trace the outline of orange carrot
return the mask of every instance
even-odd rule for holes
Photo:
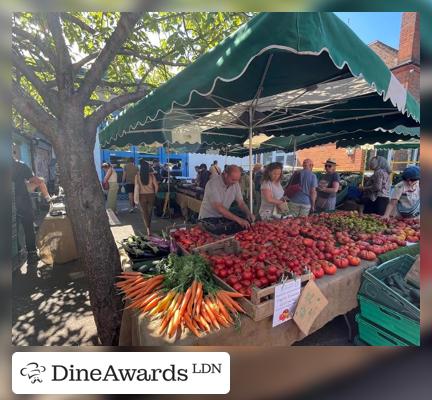
[[[244,295],[240,293],[236,292],[225,291],[221,291],[226,295],[227,295],[232,298],[240,298],[244,297]]]
[[[198,282],[195,280],[194,280],[191,287],[191,295],[189,301],[188,300],[187,313],[190,315],[192,315],[193,307],[196,294],[197,286]]]
[[[195,299],[194,302],[194,315],[197,316],[200,314],[201,305],[203,293],[203,286],[201,282],[198,282]]]
[[[172,325],[170,326],[168,330],[168,335],[170,339],[173,336],[177,329],[180,322],[180,311],[178,308],[175,312]]]
[[[146,312],[151,310],[152,309],[160,302],[161,298],[159,295],[152,300],[143,308],[142,312]]]
[[[217,296],[219,299],[232,313],[237,314],[237,310],[233,307],[231,301],[230,301],[225,297],[223,295],[220,291],[219,293],[218,291]]]
[[[188,313],[185,313],[183,319],[184,317],[184,320],[188,329],[198,337],[200,337],[199,331],[196,329],[192,322]]]
[[[196,317],[195,318],[195,319],[204,331],[209,332],[211,330],[209,325],[203,316],[204,315],[200,315]]]
[[[188,305],[188,303],[190,299],[192,290],[190,286],[186,291],[180,308],[180,317],[182,317]]]
[[[229,313],[225,307],[220,299],[216,296],[215,295],[216,299],[215,300],[219,308],[219,311],[224,318],[230,323],[234,322],[233,321]]]
[[[220,326],[217,320],[212,311],[208,305],[205,301],[203,301],[203,305],[204,309],[210,319],[212,324],[216,329],[220,329]]]

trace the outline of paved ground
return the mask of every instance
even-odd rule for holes
[[[25,263],[14,276],[13,283],[12,336],[12,344],[17,345],[44,346],[93,345],[98,344],[95,326],[88,297],[88,288],[84,272],[79,263],[75,261],[67,264],[50,266],[39,264],[40,278],[29,279],[25,276],[26,268]],[[302,341],[297,345],[348,345],[348,331],[343,317],[339,317],[319,331]],[[142,220],[138,212],[131,214],[126,211],[127,202],[119,202],[119,219],[122,225],[111,227],[117,242],[133,233],[142,232],[144,227]],[[156,233],[174,224],[183,224],[183,220],[156,219],[152,228]],[[349,316],[352,321],[354,316]]]

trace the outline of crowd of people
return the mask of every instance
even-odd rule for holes
[[[285,187],[282,186],[283,168],[282,163],[274,162],[264,167],[257,163],[252,170],[253,211],[247,206],[250,193],[250,175],[237,165],[225,165],[223,171],[215,160],[208,169],[206,164],[195,167],[196,173],[195,184],[204,190],[204,194],[198,219],[220,218],[235,222],[245,229],[257,218],[265,220],[281,214],[287,214],[295,217],[308,215],[309,213],[335,210],[337,193],[340,189],[340,180],[335,159],[328,159],[324,164],[325,173],[318,178],[313,171],[314,165],[312,160],[304,159],[302,165],[302,169],[294,172]],[[401,175],[402,180],[392,187],[392,172],[386,158],[379,156],[370,158],[369,167],[373,172],[358,189],[360,194],[357,200],[359,212],[376,214],[386,218],[393,216],[411,218],[420,216],[420,170],[418,166],[408,166]],[[138,168],[131,157],[124,166],[120,182],[115,169],[109,162],[102,165],[104,176],[102,182],[107,198],[107,207],[117,212],[117,196],[120,185],[123,192],[128,193],[129,205],[129,212],[134,212],[139,208],[148,234],[150,234],[153,210],[160,183],[169,176],[171,170],[168,164],[161,165],[157,159],[151,162],[141,159]],[[34,218],[29,193],[38,189],[47,202],[53,201],[42,178],[35,176],[29,167],[19,161],[16,149],[13,149],[13,179],[15,190],[15,200],[16,214],[24,229],[29,268],[30,273],[36,271],[37,253],[34,229]],[[240,216],[230,211],[231,205],[236,201]],[[177,163],[174,168],[180,169],[181,165]]]
[[[339,174],[336,170],[337,166],[336,161],[330,158],[324,164],[325,171],[318,179],[313,170],[314,165],[312,160],[308,159],[303,160],[302,169],[293,173],[285,187],[282,186],[283,168],[282,164],[277,162],[270,163],[264,169],[261,164],[256,164],[252,171],[252,179],[254,198],[254,210],[249,210],[247,201],[250,191],[250,179],[248,174],[240,167],[232,165],[225,168],[223,172],[209,175],[205,163],[198,167],[197,185],[205,188],[204,196],[199,215],[199,219],[213,218],[217,217],[236,222],[242,227],[246,227],[255,220],[255,215],[261,219],[266,220],[283,214],[295,217],[308,215],[315,212],[328,212],[336,209],[337,194],[341,187],[341,179]],[[360,214],[367,213],[380,215],[385,218],[392,216],[417,217],[420,213],[420,169],[416,166],[408,166],[402,174],[402,181],[391,190],[391,170],[386,159],[380,156],[373,156],[369,162],[369,167],[373,172],[371,176],[366,179],[365,185],[358,188],[360,195],[356,202]],[[244,217],[233,214],[229,209],[235,200]]]
[[[335,210],[337,194],[341,187],[341,180],[335,159],[329,158],[324,164],[324,172],[319,179],[313,171],[315,165],[311,159],[303,160],[302,169],[294,172],[285,187],[282,186],[283,166],[278,162],[273,162],[264,167],[258,163],[252,169],[253,210],[249,210],[250,182],[250,175],[240,167],[233,165],[225,165],[223,172],[215,159],[209,168],[204,163],[195,167],[196,176],[194,183],[205,191],[198,219],[221,218],[236,222],[242,227],[246,227],[257,218],[267,220],[283,214],[295,217],[308,215],[315,212],[327,212]],[[366,180],[364,186],[359,186],[360,195],[356,201],[360,214],[373,213],[387,218],[393,215],[412,217],[418,216],[420,212],[420,190],[419,185],[420,171],[417,166],[408,166],[402,174],[403,180],[391,190],[391,170],[386,159],[380,156],[370,158],[369,167],[373,172]],[[124,165],[121,183],[124,187],[124,192],[128,194],[130,206],[129,212],[133,212],[139,207],[148,233],[150,233],[152,212],[160,182],[168,176],[168,165],[161,166],[158,159],[150,163],[141,158],[139,169],[134,163],[133,157]],[[105,174],[102,184],[107,192],[107,207],[116,210],[117,193],[119,189],[116,171],[109,163],[103,163]],[[231,212],[230,207],[235,201],[242,217]]]

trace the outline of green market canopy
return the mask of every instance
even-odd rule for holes
[[[338,139],[352,139],[352,132],[359,131],[380,134],[374,130],[381,128],[393,137],[397,134],[410,135],[409,128],[418,126],[420,117],[419,105],[388,69],[381,59],[367,46],[339,19],[333,13],[261,13],[159,88],[129,108],[100,133],[100,142],[103,147],[145,143],[196,143],[214,146],[241,145],[253,134],[281,136],[322,135],[323,142],[332,142],[331,134],[339,134]]]

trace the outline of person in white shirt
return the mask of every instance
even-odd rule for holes
[[[420,169],[416,166],[409,166],[403,171],[402,176],[403,180],[396,185],[393,190],[390,201],[385,211],[384,218],[388,218],[393,215],[400,216],[404,218],[412,218],[420,216],[420,187],[419,183],[420,177]]]
[[[243,199],[239,183],[241,176],[241,168],[235,165],[229,165],[221,175],[214,176],[210,179],[205,187],[204,195],[199,214],[199,219],[214,218],[219,218],[223,217],[235,222],[244,228],[249,228],[251,222],[255,220],[254,216],[250,211]],[[229,211],[229,209],[234,201],[236,201],[241,211],[245,214],[247,219],[243,219]]]

